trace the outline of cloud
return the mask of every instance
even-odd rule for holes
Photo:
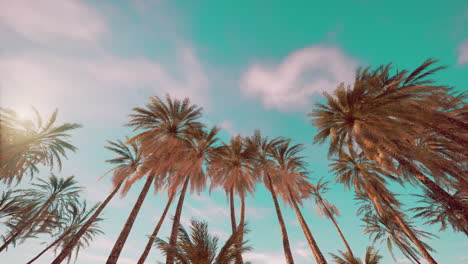
[[[142,57],[124,58],[107,53],[100,53],[92,57],[60,56],[46,52],[25,52],[21,54],[0,56],[0,69],[3,77],[0,82],[1,88],[1,103],[6,106],[15,107],[33,105],[40,109],[58,107],[63,110],[68,110],[85,119],[95,119],[105,120],[113,116],[118,116],[124,118],[135,104],[142,101],[142,94],[155,95],[163,95],[167,93],[179,98],[190,97],[194,103],[207,104],[207,92],[208,80],[201,64],[192,49],[188,47],[180,47],[175,55],[179,62],[171,68],[153,60]]]
[[[311,46],[294,52],[287,57],[279,64],[274,64],[256,63],[250,66],[244,74],[241,83],[241,89],[246,96],[255,98],[256,97],[260,98],[263,104],[266,109],[275,109],[281,111],[291,111],[307,109],[310,105],[310,101],[312,96],[323,91],[331,91],[341,82],[348,82],[352,80],[356,66],[356,61],[345,54],[343,51],[336,47],[319,46]]]
[[[457,61],[457,63],[460,65],[468,63],[468,40],[464,40],[466,41],[462,42],[458,48],[459,52],[460,52]]]
[[[252,218],[256,220],[259,220],[264,219],[272,215],[273,211],[271,208],[253,207],[246,207],[246,217],[247,219]]]
[[[52,41],[58,38],[79,41],[94,42],[100,38],[106,30],[106,24],[97,11],[78,0],[69,0],[65,1],[59,0],[16,0],[14,1],[0,1],[0,26],[7,30],[15,32],[27,39],[43,43]]]
[[[234,129],[234,125],[232,121],[228,120],[223,120],[219,125],[220,128],[228,132],[229,135],[234,136],[238,134],[238,132]]]
[[[283,254],[280,254],[272,252],[248,252],[243,255],[244,259],[253,262],[251,263],[262,264],[281,264],[285,263],[285,258]]]

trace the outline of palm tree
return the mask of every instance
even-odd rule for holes
[[[67,241],[71,240],[76,234],[80,227],[84,225],[89,218],[92,213],[94,212],[98,205],[93,206],[90,210],[87,210],[85,201],[82,205],[77,205],[71,204],[63,218],[64,223],[60,233],[58,233],[58,237],[37,255],[26,264],[32,263],[42,256],[46,252],[50,249],[55,247],[56,250],[67,245]],[[98,223],[103,220],[101,218],[97,218],[86,231],[74,247],[75,255],[75,262],[81,248],[86,248],[95,236],[103,233],[100,229]],[[70,263],[72,258],[72,253],[66,258],[68,259],[67,263]]]
[[[420,264],[418,249],[413,246],[411,241],[407,239],[407,236],[395,220],[395,218],[390,215],[382,215],[382,216],[375,212],[375,207],[367,196],[361,194],[356,197],[362,204],[358,210],[358,214],[361,215],[365,225],[364,233],[368,233],[375,243],[380,239],[381,244],[385,243],[394,260],[396,259],[393,253],[393,248],[398,247],[405,257],[406,256],[412,263],[416,263]],[[414,228],[410,222],[405,220],[406,223],[411,230],[417,237],[428,238],[435,235]],[[421,242],[425,248],[432,251],[433,250],[428,244]]]
[[[51,264],[59,264],[69,256],[77,243],[79,242],[82,237],[96,220],[107,205],[119,190],[124,183],[128,182],[131,177],[136,173],[143,159],[141,154],[139,141],[134,141],[128,144],[118,140],[116,142],[108,141],[108,146],[104,147],[118,155],[117,157],[106,161],[106,162],[117,165],[107,172],[108,173],[113,172],[112,183],[113,181],[113,190],[94,212],[93,214],[71,239],[67,241],[67,245],[64,245],[61,252],[54,260]]]
[[[157,238],[156,243],[157,247],[166,255],[171,253],[174,254],[176,262],[183,264],[228,264],[233,263],[238,255],[251,250],[242,239],[243,236],[248,230],[243,227],[238,228],[227,240],[218,252],[218,243],[219,239],[215,236],[210,235],[208,231],[207,223],[198,221],[191,219],[191,234],[189,235],[182,225],[179,227],[177,244],[173,246],[161,239]]]
[[[415,245],[427,261],[432,264],[437,263],[428,252],[424,244],[417,236],[405,220],[404,214],[398,208],[402,205],[395,199],[395,195],[386,188],[386,184],[385,177],[389,178],[393,178],[393,176],[376,166],[375,162],[368,160],[362,152],[359,156],[353,152],[349,155],[343,152],[339,159],[334,159],[334,162],[331,164],[333,173],[335,172],[338,182],[343,183],[348,188],[354,186],[355,192],[359,195],[364,195],[370,199],[378,215],[382,217],[389,216],[397,223],[399,227],[404,233]]]
[[[336,255],[334,254],[330,254],[332,257],[335,263],[340,264],[379,264],[381,259],[382,259],[382,256],[378,254],[378,250],[375,250],[374,247],[370,246],[366,248],[366,253],[364,262],[362,262],[360,258],[355,257],[349,252],[345,252],[339,251],[339,252],[341,256]]]
[[[301,156],[299,156],[304,147],[300,144],[292,145],[289,139],[271,150],[271,155],[277,166],[276,171],[272,172],[273,183],[273,187],[282,198],[282,200],[288,203],[295,211],[302,229],[305,235],[317,263],[323,264],[327,263],[303,216],[298,205],[298,204],[302,204],[302,199],[310,195],[313,186],[308,182],[309,178],[307,177],[306,164]]]
[[[239,225],[240,227],[244,226],[245,220],[245,198],[248,192],[253,196],[255,185],[258,179],[253,172],[254,166],[255,149],[245,143],[244,139],[239,135],[231,138],[229,144],[223,143],[223,145],[216,149],[217,153],[208,165],[210,176],[212,180],[210,189],[220,185],[223,188],[229,197],[230,205],[232,234],[236,232],[237,228],[234,204],[234,196],[235,194],[239,196],[241,201],[241,205]],[[242,255],[239,255],[236,259],[236,264],[243,263]]]
[[[200,189],[205,185],[204,179],[206,178],[202,168],[205,159],[211,147],[215,140],[215,130],[208,133],[203,131],[204,125],[197,120],[201,117],[201,108],[191,103],[187,97],[183,100],[173,99],[167,94],[165,100],[156,96],[150,98],[150,103],[144,108],[134,108],[134,114],[130,115],[131,119],[128,124],[136,130],[144,130],[129,141],[137,140],[142,140],[142,152],[145,157],[145,161],[142,165],[142,171],[154,171],[165,175],[169,192],[176,192],[181,186],[181,191],[178,202],[171,232],[170,244],[174,245],[176,241],[183,203],[189,182],[191,182],[191,190]],[[175,257],[171,254],[167,254],[167,264],[173,264]]]
[[[453,231],[465,233],[468,237],[468,223],[455,212],[451,208],[437,200],[435,196],[429,191],[425,190],[423,195],[414,195],[422,199],[418,202],[425,204],[424,206],[420,206],[410,209],[417,213],[414,217],[419,217],[427,220],[425,224],[435,224],[439,223],[441,225],[440,229],[441,231],[446,229],[449,224],[451,226]],[[457,191],[453,196],[456,197],[465,204],[468,203],[468,197],[461,192]]]
[[[208,131],[201,130],[192,137],[194,138],[187,139],[185,153],[183,153],[180,160],[180,164],[177,165],[177,171],[169,180],[170,191],[174,192],[182,185],[174,219],[169,242],[170,246],[175,246],[177,239],[177,233],[180,222],[185,195],[189,184],[191,192],[195,191],[199,192],[205,189],[208,176],[204,170],[204,166],[210,162],[214,155],[216,155],[215,146],[218,140],[217,135],[219,129],[215,127]],[[166,262],[168,264],[172,264],[174,261],[174,256],[170,250],[167,255]]]
[[[312,186],[312,190],[311,194],[314,198],[318,211],[323,215],[332,221],[340,236],[344,243],[347,250],[347,256],[354,257],[351,249],[336,221],[335,216],[339,216],[340,214],[339,210],[322,196],[329,190],[328,186],[329,182],[327,181],[323,181],[323,178],[317,182],[317,184]]]
[[[61,159],[66,157],[66,150],[76,151],[76,147],[70,144],[67,140],[70,136],[68,132],[82,126],[75,123],[67,123],[55,126],[58,111],[56,109],[47,122],[43,124],[42,119],[37,110],[33,108],[35,115],[35,120],[21,120],[17,118],[15,111],[8,109],[0,108],[0,180],[10,184],[15,180],[19,183],[27,172],[32,178],[34,174],[38,172],[37,164],[41,164],[53,168],[56,163],[60,170],[62,164]]]
[[[77,186],[77,182],[75,181],[73,176],[66,178],[59,178],[53,175],[47,181],[39,179],[39,183],[33,183],[33,188],[17,190],[19,198],[25,201],[25,204],[29,204],[20,215],[15,216],[14,222],[7,223],[11,229],[6,236],[5,242],[0,248],[0,252],[7,248],[11,243],[31,236],[41,232],[50,232],[51,229],[56,228],[67,207],[73,204],[79,204],[78,198],[82,188]]]
[[[278,202],[277,193],[273,185],[272,175],[273,177],[277,171],[277,166],[274,160],[271,159],[271,154],[276,147],[285,141],[284,139],[280,138],[270,139],[267,137],[261,137],[260,131],[256,130],[253,136],[246,138],[246,143],[256,149],[255,166],[255,170],[260,176],[262,180],[272,197],[275,207],[280,227],[282,237],[283,247],[287,264],[294,264],[288,236],[286,228],[279,204]]]
[[[359,148],[368,159],[376,161],[378,165],[400,176],[400,179],[419,182],[431,191],[438,200],[446,204],[468,221],[468,208],[460,201],[451,195],[438,184],[443,179],[445,184],[450,179],[467,182],[455,172],[463,171],[463,165],[467,155],[468,139],[466,135],[467,125],[463,122],[467,107],[462,95],[453,95],[452,89],[444,86],[433,85],[433,81],[426,78],[444,67],[430,68],[436,61],[428,60],[412,72],[402,71],[392,74],[390,65],[380,67],[373,71],[368,68],[358,70],[352,87],[340,84],[332,96],[325,92],[326,104],[318,104],[310,115],[319,131],[313,140],[317,143],[323,143],[326,139],[330,139],[329,156],[338,154],[346,148]],[[421,152],[416,145],[430,133],[435,133],[447,140],[441,147]],[[444,165],[451,169],[447,170],[435,165],[441,150],[456,153],[450,149],[456,145],[463,155],[456,155],[451,158],[445,157]],[[428,172],[434,179],[429,178],[424,171]]]

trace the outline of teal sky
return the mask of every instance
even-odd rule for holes
[[[248,135],[258,128],[266,135],[291,137],[296,143],[305,143],[307,160],[315,178],[334,179],[329,173],[325,146],[311,145],[315,131],[306,115],[321,97],[321,92],[333,90],[339,82],[352,80],[355,69],[360,66],[375,66],[392,62],[399,68],[412,69],[431,56],[449,67],[436,76],[438,82],[456,87],[459,91],[468,91],[468,4],[462,0],[440,1],[381,1],[375,0],[321,1],[279,1],[267,0],[207,1],[132,0],[128,1],[42,0],[6,0],[0,3],[0,106],[13,108],[27,116],[29,106],[33,105],[47,115],[57,106],[62,121],[83,123],[84,127],[73,133],[72,141],[80,150],[75,154],[71,154],[59,176],[74,175],[87,189],[87,198],[92,202],[101,201],[111,189],[109,178],[96,181],[110,167],[103,161],[113,156],[102,148],[106,141],[121,138],[133,132],[123,126],[132,107],[144,106],[148,96],[170,94],[177,97],[188,97],[205,109],[204,120],[208,125],[219,125],[224,129],[220,137],[225,140],[238,133]],[[271,197],[260,185],[254,197],[247,200],[247,218],[251,231],[248,236],[254,250],[245,257],[256,264],[275,264],[284,263],[280,232]],[[80,254],[77,263],[95,264],[104,262],[143,185],[139,181],[125,198],[114,200],[105,211],[104,234],[97,238],[89,248]],[[192,217],[208,220],[210,229],[224,239],[229,235],[230,225],[226,198],[221,191],[190,195],[184,206],[183,223]],[[147,198],[118,263],[127,264],[135,263],[166,202],[166,196],[158,193]],[[332,185],[332,190],[325,196],[340,209],[342,215],[338,221],[353,250],[362,256],[370,242],[355,214],[357,208],[351,192],[345,191],[341,185]],[[468,264],[467,238],[449,231],[439,232],[437,226],[419,226],[438,236],[429,242],[437,252],[433,254],[439,263]],[[305,201],[303,212],[320,248],[327,255],[345,249],[332,224],[317,214],[312,201]],[[292,209],[283,205],[284,213],[296,263],[315,263]],[[0,263],[24,263],[43,248],[44,239],[30,240],[0,256]],[[407,195],[419,192],[411,187],[392,186],[409,208],[414,205],[414,199]],[[397,262],[393,261],[385,246],[377,246],[384,257],[383,263],[408,263],[396,249]],[[146,263],[162,261],[161,255],[154,249]],[[161,237],[168,236],[171,222],[166,220]],[[50,263],[53,254],[44,256],[38,263]],[[44,169],[38,177],[48,177],[48,172]]]

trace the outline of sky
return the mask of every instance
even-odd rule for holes
[[[468,3],[462,0],[440,1],[364,0],[330,1],[218,0],[180,1],[158,0],[0,0],[0,106],[13,108],[27,118],[33,105],[46,117],[59,108],[59,122],[80,122],[84,127],[73,132],[71,140],[79,149],[76,153],[71,153],[62,170],[53,172],[64,177],[74,175],[81,185],[86,187],[86,198],[93,203],[102,201],[112,188],[109,176],[97,181],[111,167],[103,161],[113,156],[103,148],[106,141],[120,139],[135,132],[125,126],[132,108],[145,106],[149,96],[163,96],[167,93],[179,98],[187,97],[204,108],[203,121],[209,126],[218,125],[223,129],[220,136],[225,141],[236,134],[249,135],[257,128],[270,137],[283,136],[306,146],[304,153],[314,180],[323,177],[333,182],[328,165],[326,145],[312,145],[312,139],[316,131],[307,115],[324,91],[331,92],[340,82],[351,83],[356,68],[391,63],[398,69],[412,69],[431,56],[449,68],[435,75],[438,83],[454,86],[458,91],[468,91]],[[246,200],[246,217],[251,231],[247,236],[254,249],[243,258],[257,264],[285,264],[280,232],[271,197],[260,184],[254,196]],[[104,211],[103,234],[96,238],[90,247],[82,251],[77,260],[79,264],[104,263],[142,187],[143,182],[137,182],[125,197],[116,197]],[[229,212],[225,195],[221,190],[188,195],[184,205],[182,221],[185,225],[191,217],[207,221],[210,230],[224,240],[230,235]],[[150,193],[145,201],[121,255],[120,264],[132,264],[136,262],[166,203],[167,195]],[[356,213],[357,206],[352,193],[336,183],[325,197],[342,211],[338,222],[356,255],[362,256],[370,242]],[[438,236],[429,242],[437,252],[432,255],[439,263],[468,264],[467,237],[449,231],[439,232],[437,226],[418,225]],[[313,234],[326,257],[345,248],[331,222],[317,214],[313,201],[306,201],[302,210]],[[282,207],[296,264],[315,263],[293,210],[282,203]],[[26,242],[0,255],[0,263],[24,263],[43,249],[50,238],[43,237]],[[409,195],[420,191],[410,186],[392,186],[392,190],[400,194],[407,208],[414,206],[415,199]],[[397,261],[393,260],[385,246],[377,244],[385,263],[410,263],[395,249]],[[156,263],[164,259],[154,247],[146,263]],[[159,236],[165,238],[169,234],[171,222],[166,220]],[[50,263],[54,252],[49,252],[35,263]],[[47,178],[51,173],[43,168],[37,177]],[[0,191],[8,188],[0,184]],[[27,186],[27,180],[19,186]]]

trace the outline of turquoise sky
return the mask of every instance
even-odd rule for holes
[[[375,66],[392,62],[399,68],[412,69],[430,56],[436,58],[449,67],[436,76],[438,82],[466,92],[468,84],[468,4],[462,0],[439,1],[389,1],[367,0],[329,1],[279,1],[267,0],[207,1],[134,0],[130,1],[32,0],[0,1],[0,106],[12,108],[27,116],[29,106],[34,105],[46,115],[58,106],[61,121],[82,123],[84,127],[73,133],[73,143],[79,147],[77,154],[71,154],[60,175],[74,175],[87,189],[87,197],[92,202],[101,201],[111,189],[110,179],[96,180],[110,167],[102,161],[113,156],[102,148],[106,140],[122,138],[132,132],[123,126],[132,107],[144,106],[148,96],[170,94],[177,97],[188,97],[205,109],[204,120],[208,125],[218,125],[223,128],[222,139],[227,140],[234,134],[250,135],[256,127],[268,136],[284,136],[306,145],[305,155],[315,178],[326,177],[331,180],[325,146],[311,145],[315,131],[306,115],[321,98],[321,92],[333,90],[339,82],[352,80],[355,69],[360,66]],[[284,263],[280,232],[270,195],[259,185],[254,199],[247,199],[247,218],[251,231],[248,237],[254,250],[245,257],[256,264],[275,264]],[[77,263],[95,264],[104,262],[143,185],[139,181],[125,198],[114,200],[105,211],[104,235],[97,238],[91,246],[80,254]],[[224,240],[229,234],[230,224],[226,198],[220,190],[211,193],[191,194],[184,206],[183,223],[192,217],[207,220],[211,230]],[[156,194],[147,198],[118,263],[127,264],[135,263],[166,202],[166,195]],[[370,242],[362,230],[361,222],[355,215],[356,207],[352,194],[339,185],[332,185],[332,190],[325,196],[340,209],[342,216],[337,220],[357,255],[363,255]],[[438,252],[433,254],[439,263],[468,264],[467,241],[463,235],[449,231],[439,232],[437,226],[420,226],[438,236],[429,242]],[[331,223],[317,214],[312,201],[305,201],[303,212],[320,247],[325,254],[345,249]],[[283,205],[284,213],[296,263],[315,263],[292,209]],[[44,238],[29,241],[0,255],[0,263],[24,263],[43,248]],[[414,205],[414,199],[407,195],[419,191],[411,187],[392,186],[409,208]],[[393,261],[385,246],[378,246],[384,257],[383,263],[410,263],[395,249],[398,262]],[[156,263],[164,259],[154,249],[146,263]],[[165,221],[161,237],[169,236],[170,222]],[[50,263],[53,254],[44,256],[38,263]],[[47,178],[48,172],[44,169],[39,176]]]

